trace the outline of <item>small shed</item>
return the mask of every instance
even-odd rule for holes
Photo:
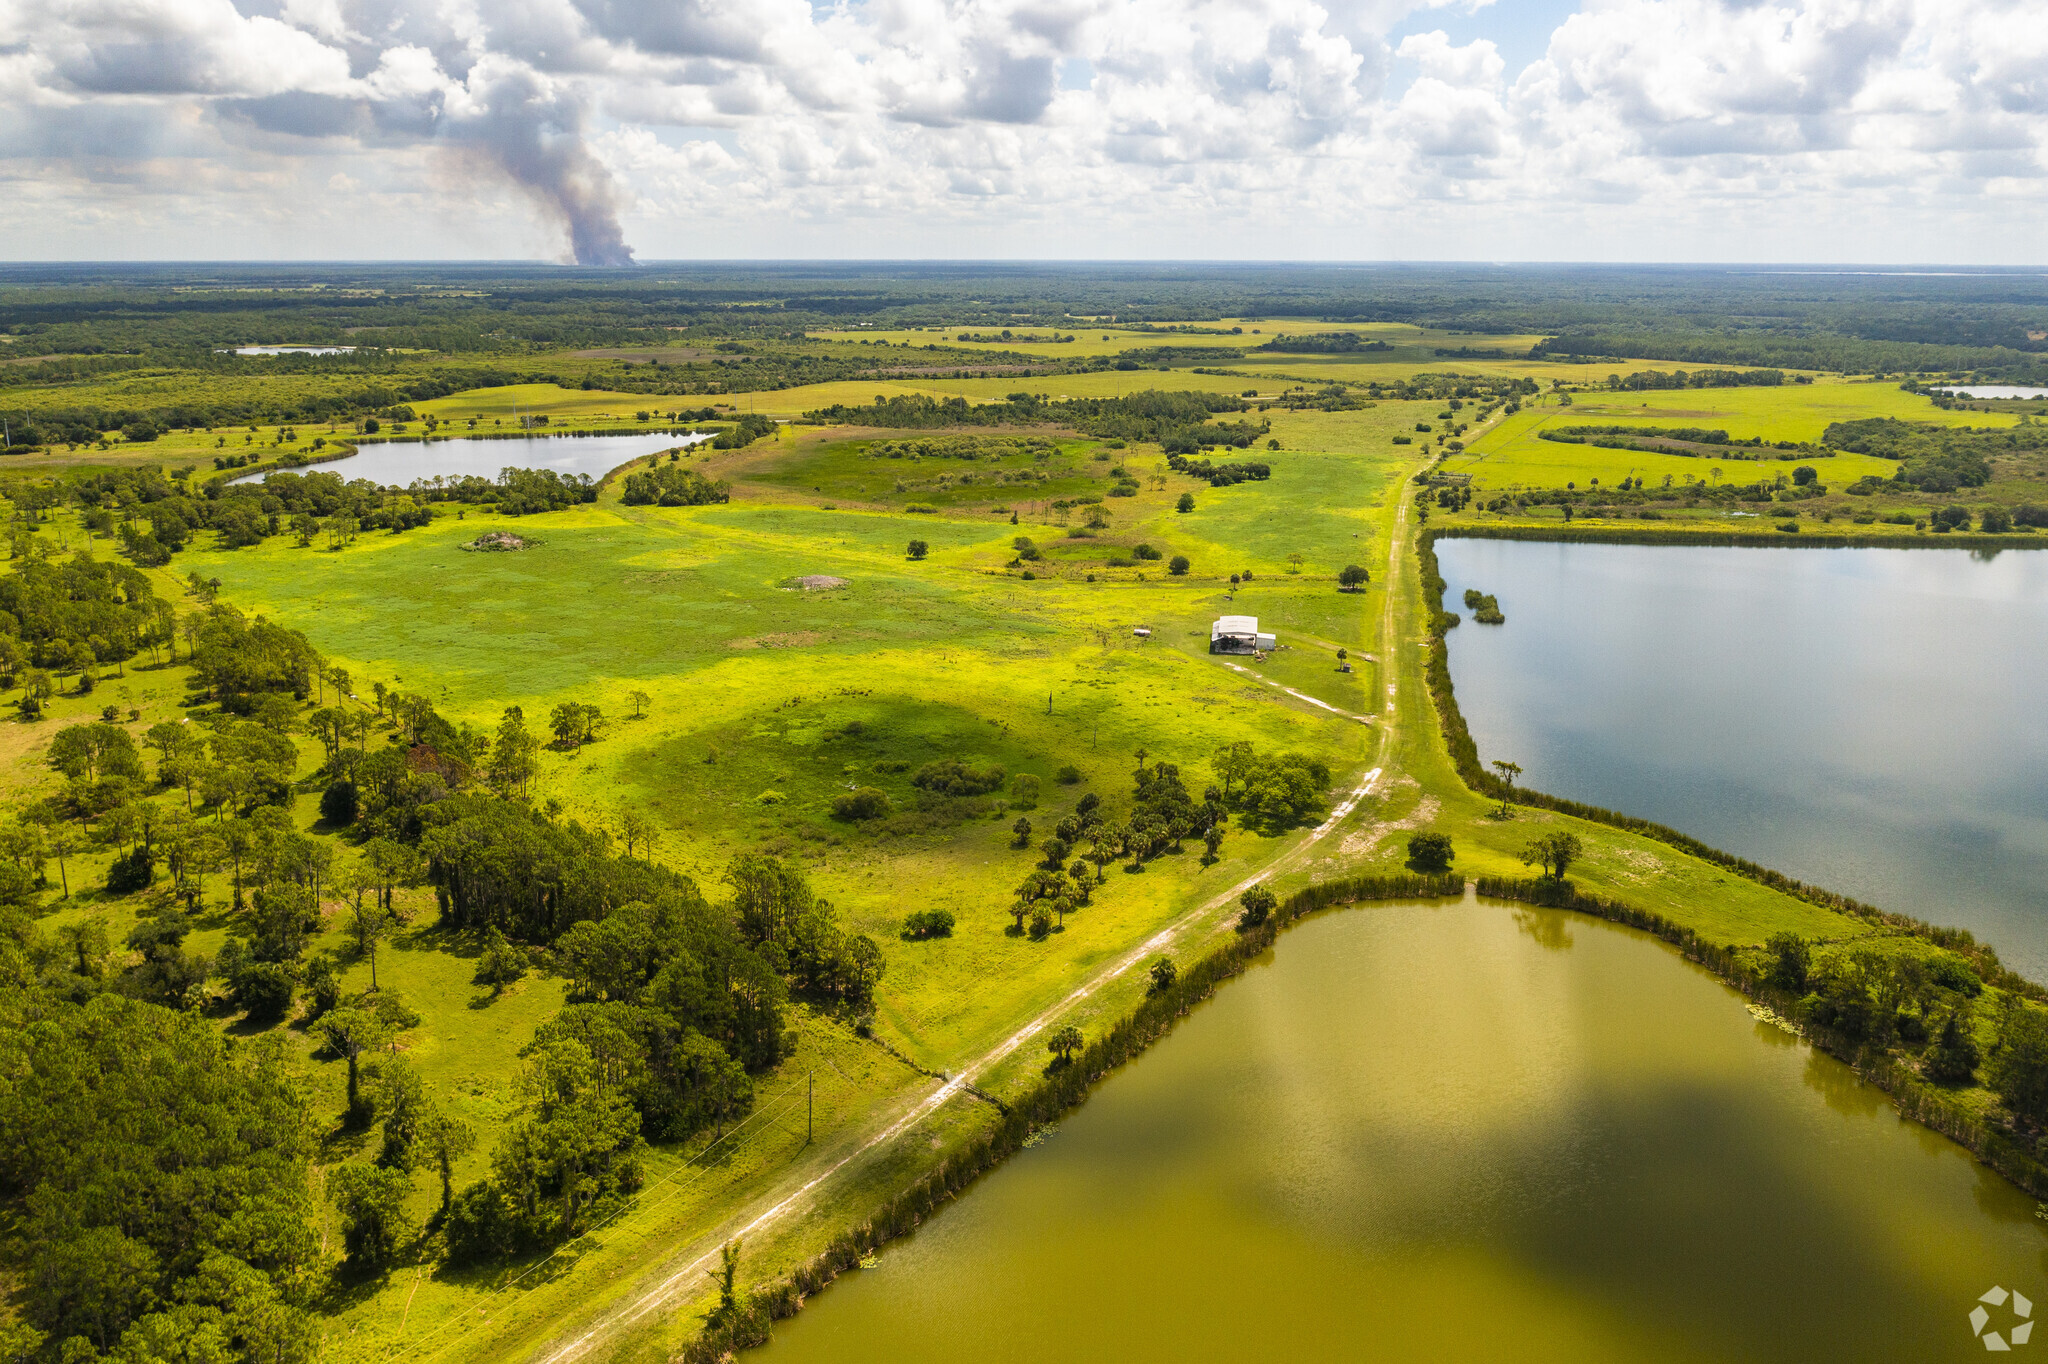
[[[1277,646],[1276,636],[1260,632],[1257,618],[1251,616],[1227,615],[1217,618],[1212,627],[1210,649],[1211,654],[1248,654],[1269,651]]]

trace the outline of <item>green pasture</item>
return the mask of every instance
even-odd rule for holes
[[[914,441],[930,433],[906,432],[901,436],[883,435],[870,439],[805,439],[789,445],[787,452],[751,465],[744,475],[750,483],[816,494],[846,502],[902,507],[907,504],[960,507],[1012,502],[1045,502],[1084,496],[1101,496],[1111,487],[1116,454],[1095,441],[1059,440],[1044,457],[1022,450],[995,458],[964,459],[911,453],[888,458],[880,448]]]
[[[1548,398],[1500,421],[1493,429],[1470,438],[1464,451],[1445,459],[1444,471],[1472,474],[1476,483],[1489,488],[1618,482],[1634,473],[1653,481],[1744,482],[1790,469],[1786,461],[1654,453],[1544,440],[1537,433],[1547,428],[1592,425],[1692,426],[1724,430],[1733,438],[1818,442],[1828,423],[1865,417],[1888,417],[1953,426],[2012,425],[2010,418],[1942,411],[1926,399],[1877,383],[1817,383],[1769,388],[1685,390],[1624,394],[1579,394],[1568,407]],[[1869,473],[1889,478],[1897,462],[1847,453],[1819,459],[1803,456],[1793,462],[1815,462],[1824,483],[1845,485]]]
[[[1830,422],[1881,416],[1951,426],[2009,426],[2015,422],[1995,416],[1939,409],[1926,397],[1905,392],[1892,383],[1836,381],[1762,387],[1613,392],[1598,391],[1574,395],[1572,406],[1561,411],[1566,423],[1604,424],[1634,422],[1703,426],[1727,430],[1732,438],[1818,442]],[[1588,378],[1599,383],[1604,374]]]

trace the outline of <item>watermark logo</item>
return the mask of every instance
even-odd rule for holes
[[[1968,1314],[1974,1335],[1980,1339],[1987,1351],[2004,1352],[2029,1342],[2033,1324],[2030,1319],[2033,1303],[2022,1294],[1995,1285],[1979,1297],[1979,1304]],[[1994,1308],[2009,1308],[2010,1315],[2018,1320],[2006,1330],[1987,1329],[1992,1323],[1992,1314],[1987,1307]]]

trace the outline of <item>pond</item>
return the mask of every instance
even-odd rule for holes
[[[234,349],[233,353],[242,356],[271,356],[304,355],[321,356],[353,353],[356,347],[344,345],[254,345]]]
[[[417,480],[471,476],[495,479],[503,468],[551,469],[562,475],[583,474],[595,479],[634,459],[711,439],[713,435],[681,431],[625,435],[468,438],[393,441],[361,445],[353,457],[284,471],[301,475],[317,471],[335,473],[348,482],[364,478],[385,486],[406,486]],[[235,479],[236,484],[261,480],[274,470]]]
[[[1999,385],[1972,385],[1965,387],[1944,387],[1940,391],[1959,396],[1980,399],[2035,399],[2048,398],[2048,389]]]
[[[2032,1202],[1945,1141],[1905,1121],[1845,1067],[1746,1013],[1741,997],[1647,936],[1594,920],[1470,901],[1439,906],[1361,907],[1327,913],[1286,933],[1268,961],[1229,985],[1149,1054],[1106,1081],[1082,1109],[921,1228],[815,1298],[757,1357],[769,1364],[1077,1360],[1700,1361],[1931,1360],[1982,1357],[1967,1314],[1994,1283],[2044,1302],[2044,1236]],[[2010,1330],[2010,1305],[1995,1310],[1986,1329]]]
[[[1520,762],[1527,786],[1663,822],[1725,850],[1878,905],[1975,931],[2025,974],[2048,980],[2048,713],[2040,700],[2048,666],[2048,554],[2021,549],[1989,556],[1959,550],[1739,548],[1579,544],[1449,539],[1436,545],[1453,611],[1471,586],[1498,597],[1505,625],[1463,624],[1448,636],[1453,683],[1483,759]]]

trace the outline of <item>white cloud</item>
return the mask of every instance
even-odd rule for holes
[[[320,253],[359,253],[346,201],[374,200],[381,215],[418,218],[402,254],[498,250],[532,239],[527,204],[589,254],[621,256],[613,212],[643,254],[1144,254],[1816,257],[1848,249],[1912,258],[2031,259],[2043,251],[2034,222],[2048,193],[2048,33],[2035,0],[1590,0],[1553,33],[1543,59],[1511,72],[1493,41],[1417,32],[1391,46],[1384,35],[1416,13],[1459,11],[1482,33],[1492,13],[1483,0],[878,0],[816,8],[805,0],[285,0],[269,14],[245,14],[228,0],[0,0],[0,178],[36,189],[0,202],[0,226],[31,255],[115,254],[149,222],[166,252],[186,229],[214,255],[265,244],[232,236],[241,221]],[[449,231],[447,153],[501,187],[469,195],[476,221]],[[1084,88],[1061,88],[1061,70],[1092,72]]]

